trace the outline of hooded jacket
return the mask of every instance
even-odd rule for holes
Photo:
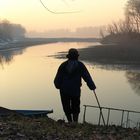
[[[80,96],[80,88],[82,84],[81,79],[82,81],[82,77],[83,78],[85,82],[86,82],[88,87],[92,90],[95,90],[96,88],[96,87],[87,69],[83,63],[77,60],[68,60],[64,62],[63,62],[58,69],[56,76],[54,80],[55,87],[58,89],[60,89],[61,93],[68,94],[74,96]]]

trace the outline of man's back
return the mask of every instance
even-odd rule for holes
[[[67,92],[67,94],[75,95],[79,95],[81,84],[82,86],[81,79],[82,78],[83,78],[89,87],[91,89],[95,89],[95,85],[92,80],[88,71],[83,63],[77,60],[70,60],[63,62],[60,66],[57,73],[56,77],[54,81],[56,88],[57,88],[64,92]]]
[[[57,72],[56,76],[54,80],[55,87],[60,90],[60,95],[63,108],[64,111],[67,118],[68,122],[73,122],[71,121],[78,122],[78,118],[80,111],[80,93],[81,81],[82,77],[92,91],[93,90],[97,89],[88,71],[85,66],[82,62],[78,61],[79,54],[77,50],[73,48],[69,50],[67,55],[65,56],[69,59],[68,60],[62,63],[59,68]]]

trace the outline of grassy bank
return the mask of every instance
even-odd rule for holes
[[[28,118],[21,116],[17,116],[13,115],[15,116],[4,117],[6,118],[0,118],[0,140],[10,140],[38,140],[136,140],[140,139],[140,131],[135,129],[128,128],[126,129],[121,127],[113,126],[105,127],[101,126],[97,126],[86,123],[84,124],[71,125],[71,126],[66,125],[63,121],[55,121],[51,119],[46,117],[44,118]]]
[[[105,64],[109,64],[114,65],[114,64],[119,65],[131,65],[140,66],[140,48],[139,44],[117,44],[119,45],[111,44],[112,45],[106,44],[108,45],[91,46],[87,48],[80,49],[78,50],[80,55],[80,59],[86,61],[93,63]],[[60,52],[59,54],[54,57],[60,58],[64,58],[66,54],[66,52]]]

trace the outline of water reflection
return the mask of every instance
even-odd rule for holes
[[[101,62],[99,62],[95,60],[95,61],[92,59],[86,59],[82,56],[84,56],[84,51],[82,54],[80,51],[80,59],[90,64],[91,65],[95,66],[96,68],[108,70],[123,71],[127,73],[125,74],[128,81],[128,84],[129,82],[131,86],[134,91],[140,95],[140,66],[136,65],[134,65],[130,64],[132,65],[127,64],[129,65],[121,64],[109,64]],[[62,52],[58,52],[57,54],[50,56],[55,58],[58,59],[64,59],[66,56],[67,52],[63,51]]]
[[[139,96],[140,94],[140,71],[136,70],[134,71],[128,71],[126,72],[126,76],[128,80],[128,81],[130,84],[132,88],[133,89],[134,89],[136,93],[138,93]]]
[[[136,69],[140,69],[140,66],[138,65],[134,65],[130,63],[131,64],[127,64],[127,61],[126,64],[124,63],[117,63],[114,61],[115,62],[102,61],[104,60],[100,61],[99,59],[96,59],[92,56],[94,55],[89,55],[91,52],[90,51],[88,52],[81,51],[81,49],[78,49],[80,55],[79,59],[80,57],[80,60],[84,61],[99,68],[107,70],[113,70],[117,71],[124,70]],[[49,57],[53,57],[57,59],[65,59],[66,57],[67,52],[65,51],[60,51],[62,52],[57,52],[57,54],[47,56]]]
[[[4,51],[0,51],[0,63],[6,65],[5,69],[0,71],[0,105],[12,109],[53,109],[54,111],[51,117],[57,120],[64,117],[60,100],[60,95],[58,94],[58,90],[55,89],[53,83],[54,77],[59,66],[63,61],[62,59],[54,59],[54,57],[45,57],[57,54],[57,52],[66,52],[69,48],[73,47],[78,49],[79,48],[83,48],[90,45],[88,44],[66,43],[55,43],[53,44],[41,45],[33,47],[30,47],[26,49],[17,49]],[[98,96],[102,106],[135,110],[139,111],[140,102],[140,98],[138,96],[130,86],[130,84],[138,85],[140,78],[136,78],[140,75],[138,74],[135,75],[136,71],[132,71],[132,68],[128,69],[126,67],[122,70],[121,68],[115,69],[110,67],[105,64],[104,67],[99,68],[98,66],[91,62],[85,63],[91,74],[95,80],[98,87],[97,90]],[[83,113],[83,107],[82,105],[86,104],[93,105],[97,105],[95,98],[92,93],[87,87],[85,83],[83,82],[81,98],[81,114],[80,118],[82,121]],[[91,111],[91,113],[89,109],[89,113],[86,117],[88,122],[93,122],[96,117],[97,112]],[[112,120],[118,116],[116,115],[112,115]],[[94,70],[92,69],[94,65]],[[126,80],[129,79],[129,81]],[[139,90],[136,91],[139,92]]]
[[[1,65],[5,64],[9,64],[12,63],[13,59],[14,61],[14,56],[16,55],[20,55],[24,53],[25,47],[24,49],[22,48],[23,49],[19,48],[15,48],[17,49],[12,49],[6,50],[2,51],[4,50],[0,51],[0,63]]]

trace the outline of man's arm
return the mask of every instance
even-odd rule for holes
[[[91,76],[90,75],[90,74],[84,64],[82,64],[82,77],[87,84],[87,85],[91,90],[95,90],[96,88],[94,81],[93,81]]]
[[[54,80],[54,84],[57,89],[60,89],[62,81],[62,65],[59,66],[61,67],[59,67]]]

